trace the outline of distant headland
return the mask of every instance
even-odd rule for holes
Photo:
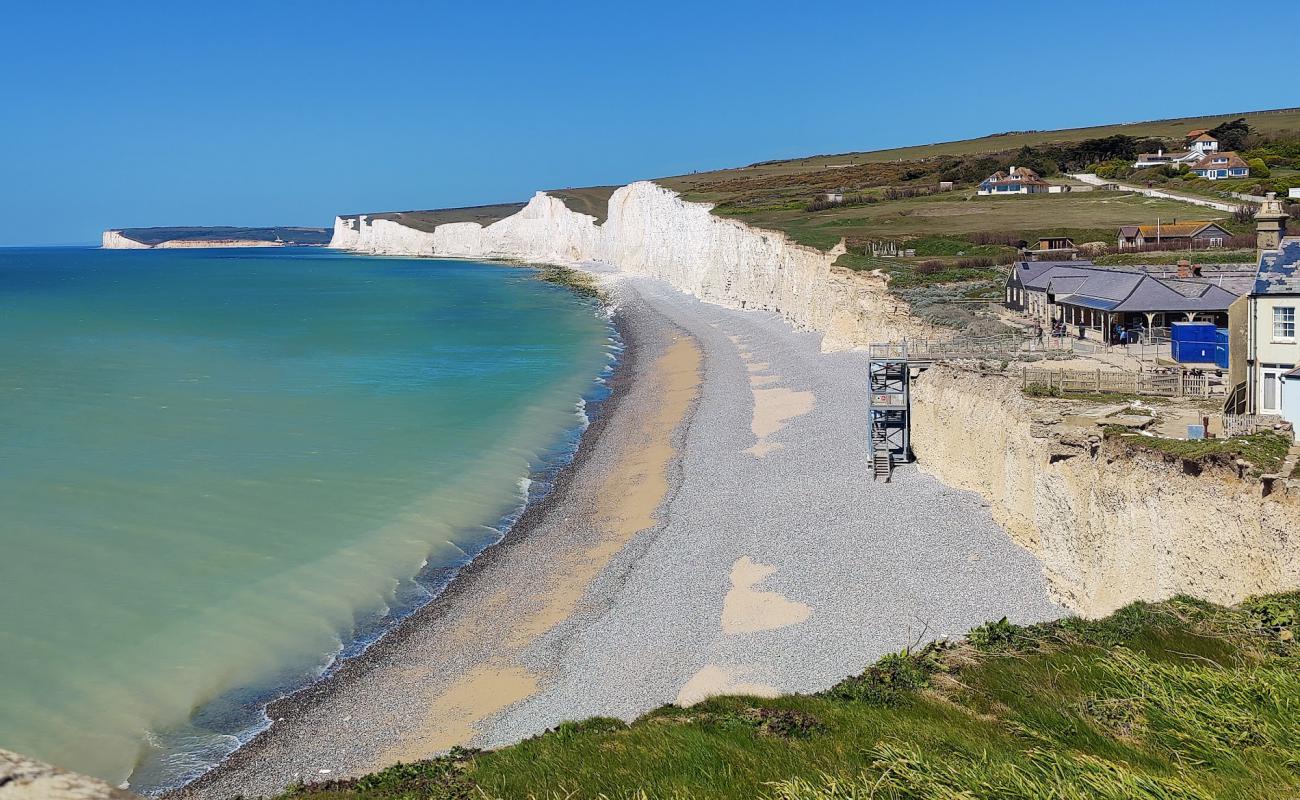
[[[112,229],[103,232],[102,247],[108,249],[200,248],[304,246],[327,246],[332,232],[329,228],[293,227],[244,227],[216,226],[212,227],[159,227]]]

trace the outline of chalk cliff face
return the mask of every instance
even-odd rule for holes
[[[119,230],[105,230],[102,235],[102,248],[107,249],[151,249],[150,245],[127,238]]]
[[[99,780],[72,773],[0,748],[0,800],[140,800],[136,795],[115,788]]]
[[[1135,600],[1158,600],[1182,593],[1221,603],[1237,603],[1251,595],[1292,590],[1300,585],[1300,488],[1295,481],[1278,481],[1266,497],[1260,481],[1239,477],[1234,469],[1209,467],[1194,476],[1183,469],[1181,461],[1143,450],[1131,451],[1122,443],[1100,437],[1100,431],[1066,425],[1059,411],[1024,398],[1017,383],[1008,378],[937,366],[920,375],[912,387],[912,444],[922,468],[953,487],[979,492],[990,502],[995,519],[1042,562],[1057,600],[1083,616],[1102,616]]]
[[[607,222],[598,225],[594,217],[569,210],[562,201],[539,192],[519,213],[485,227],[472,223],[449,223],[424,233],[384,219],[336,219],[331,247],[376,254],[524,260],[551,263],[604,262],[627,272],[657,277],[708,302],[736,308],[776,311],[797,328],[824,332],[824,349],[847,349],[874,341],[921,337],[939,338],[948,335],[913,316],[907,304],[889,294],[884,278],[831,267],[843,250],[824,252],[795,243],[782,233],[752,228],[741,222],[713,216],[708,205],[684,201],[675,193],[650,182],[637,182],[617,189],[610,198]]]

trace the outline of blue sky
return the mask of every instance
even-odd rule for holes
[[[0,245],[91,243],[105,227],[200,224],[328,226],[335,213],[452,206],[525,199],[537,188],[610,183],[789,156],[871,149],[963,138],[1012,129],[1052,128],[1300,105],[1295,81],[1260,82],[1230,57],[1246,52],[1251,62],[1281,51],[1278,31],[1300,26],[1300,3],[1270,3],[1267,21],[1229,10],[1245,32],[1223,45],[1224,60],[1209,58],[1216,48],[1178,29],[1140,31],[1138,19],[1171,20],[1188,8],[1185,2],[1028,3],[794,2],[521,3],[354,2],[19,3],[5,9],[0,51]]]

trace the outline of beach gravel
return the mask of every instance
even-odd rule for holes
[[[775,314],[732,310],[704,303],[649,278],[608,275],[628,349],[610,403],[585,438],[578,457],[547,499],[528,510],[504,541],[475,560],[440,597],[331,678],[270,708],[275,725],[180,795],[210,798],[272,794],[293,782],[367,773],[398,752],[415,753],[427,739],[429,698],[455,692],[465,676],[491,670],[528,677],[506,685],[513,694],[464,727],[465,743],[485,747],[511,743],[566,721],[601,714],[631,719],[660,705],[722,691],[762,694],[820,691],[883,655],[1003,617],[1024,624],[1058,617],[1039,564],[997,525],[979,496],[949,488],[912,467],[900,468],[889,484],[871,481],[867,445],[865,354],[849,352],[822,354],[819,335],[794,331]],[[680,337],[694,338],[703,357],[701,390],[685,423],[670,433],[677,449],[656,523],[621,546],[594,577],[566,617],[525,640],[505,634],[530,612],[529,586],[547,583],[547,567],[593,548],[601,522],[619,503],[597,490],[657,401],[646,377],[659,357]]]

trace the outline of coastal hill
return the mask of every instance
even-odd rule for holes
[[[227,226],[187,227],[159,227],[115,229],[104,232],[102,246],[107,249],[190,248],[295,246],[326,246],[330,238],[330,230],[326,228],[294,227],[233,227]]]
[[[1050,237],[1070,238],[1101,264],[1122,262],[1114,237],[1121,226],[1185,219],[1214,221],[1233,235],[1234,241],[1214,254],[1219,263],[1246,263],[1254,260],[1253,246],[1237,245],[1253,234],[1252,222],[1231,212],[1247,198],[1300,185],[1300,109],[1291,108],[1046,131],[1007,132],[973,139],[883,150],[809,156],[659,178],[651,181],[692,203],[707,204],[713,216],[784,234],[791,242],[827,255],[839,248],[831,262],[836,269],[887,276],[888,291],[928,323],[946,329],[988,336],[1001,330],[971,312],[970,301],[997,297],[1007,268],[1024,243]],[[1248,131],[1239,142],[1245,157],[1259,158],[1268,168],[1244,179],[1211,181],[1163,169],[1131,169],[1137,153],[1184,148],[1190,132],[1234,127],[1240,119]],[[485,226],[507,218],[515,205],[468,209],[370,214],[367,219],[399,221],[406,227],[429,233],[439,225],[471,220]],[[993,198],[976,196],[977,185],[991,174],[1014,165],[1031,167],[1054,185],[1052,193]],[[545,190],[567,208],[604,226],[616,185]],[[1119,170],[1125,180],[1097,187],[1072,177],[1096,169]],[[1171,252],[1150,255],[1155,262],[1172,264],[1189,253]],[[1151,184],[1160,189],[1157,197],[1142,189]]]

